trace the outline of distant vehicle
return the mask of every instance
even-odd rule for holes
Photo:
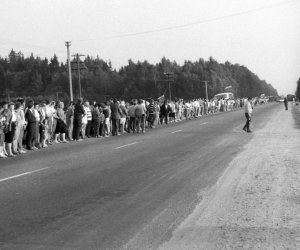
[[[284,99],[283,98],[279,98],[278,97],[277,102],[284,102]]]
[[[234,100],[234,94],[230,92],[226,92],[224,93],[220,93],[215,95],[214,98],[215,99],[221,99],[230,100]]]

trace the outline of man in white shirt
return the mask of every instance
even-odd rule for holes
[[[245,101],[244,107],[245,105],[245,110],[246,122],[245,127],[244,125],[243,130],[249,133],[253,132],[250,129],[250,123],[253,109],[252,106],[251,102],[252,98],[251,97],[247,97],[249,98]]]
[[[39,104],[36,104],[35,102],[33,112],[36,119],[36,121],[35,126],[36,124],[35,131],[35,142],[34,149],[40,149],[41,147],[39,141],[40,141],[39,126],[41,118],[41,116],[39,112]]]

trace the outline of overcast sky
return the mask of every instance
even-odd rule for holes
[[[153,64],[159,62],[163,56],[180,64],[187,60],[195,61],[201,58],[207,60],[211,56],[221,63],[228,61],[246,66],[260,78],[270,83],[282,94],[294,93],[296,89],[296,82],[300,77],[300,0],[162,0],[49,0],[1,0],[0,17],[0,57],[6,57],[12,48],[17,51],[22,51],[26,57],[32,52],[37,56],[50,58],[54,53],[58,56],[60,61],[66,61],[66,52],[65,41],[72,41],[71,54],[79,53],[94,56],[98,55],[106,61],[110,60],[115,68],[126,65],[129,58],[136,62],[146,60]]]

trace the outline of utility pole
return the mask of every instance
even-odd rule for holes
[[[78,83],[79,91],[79,95],[80,99],[82,97],[81,86],[80,71],[81,70],[80,65],[80,58],[81,56],[85,56],[86,55],[82,55],[77,53],[78,54],[76,54],[72,56],[76,58],[77,65],[78,75]]]
[[[65,42],[65,44],[67,48],[67,53],[68,69],[69,80],[70,92],[70,100],[73,101],[73,93],[72,82],[71,67],[70,56],[70,52],[69,47],[71,46],[71,42]]]
[[[207,81],[202,81],[205,83],[206,95],[206,99],[208,102],[208,94],[207,85]]]
[[[169,91],[169,101],[171,101],[171,82],[174,82],[173,74],[174,75],[172,72],[168,72],[163,74],[168,77],[167,78],[167,79]]]

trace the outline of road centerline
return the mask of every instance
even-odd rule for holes
[[[181,132],[183,130],[178,130],[171,132],[172,134],[175,133]]]
[[[21,177],[27,175],[42,171],[47,169],[50,167],[45,167],[47,168],[44,168],[32,171],[27,172],[12,176],[1,179],[0,178],[0,182],[2,182],[13,179]]]
[[[129,144],[123,145],[115,148],[113,149],[118,149],[130,146],[134,145],[140,142],[134,142]]]

